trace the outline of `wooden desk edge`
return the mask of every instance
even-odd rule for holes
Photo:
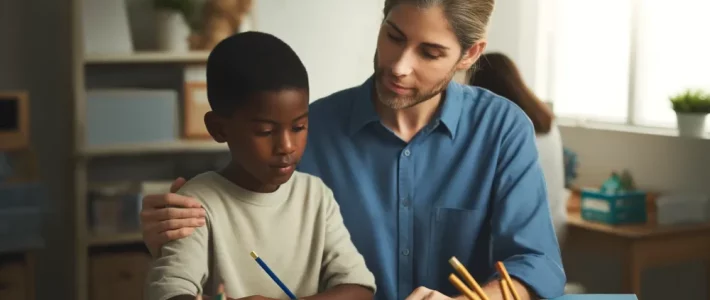
[[[710,231],[710,222],[691,224],[665,225],[657,225],[655,215],[650,215],[648,222],[644,224],[624,225],[611,225],[584,220],[579,211],[569,211],[568,214],[567,226],[587,230],[605,233],[621,237],[634,239],[658,237],[673,234],[684,234],[699,231]]]

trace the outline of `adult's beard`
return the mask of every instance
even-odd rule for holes
[[[455,67],[441,80],[435,84],[433,88],[423,91],[417,88],[413,89],[414,94],[405,96],[396,94],[388,89],[384,86],[385,74],[385,68],[381,68],[377,66],[377,54],[376,52],[373,62],[375,73],[375,89],[378,100],[383,104],[388,107],[396,110],[409,108],[428,100],[441,93],[444,91],[455,74]]]

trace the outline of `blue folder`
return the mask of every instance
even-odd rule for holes
[[[629,294],[569,294],[571,295],[566,295],[556,298],[551,300],[638,300],[637,295]]]

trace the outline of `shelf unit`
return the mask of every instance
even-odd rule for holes
[[[192,154],[203,153],[207,154],[227,153],[227,145],[216,143],[210,140],[204,141],[181,140],[172,142],[161,142],[126,145],[104,146],[89,146],[85,144],[86,118],[85,114],[86,110],[87,69],[91,67],[100,72],[122,69],[140,68],[153,65],[172,66],[205,65],[209,52],[165,53],[153,51],[140,51],[127,55],[84,55],[82,14],[83,0],[71,0],[72,8],[72,32],[71,36],[72,50],[72,57],[73,100],[71,104],[73,106],[72,125],[73,137],[72,178],[73,184],[70,195],[74,201],[71,209],[73,217],[74,249],[73,254],[74,268],[72,289],[76,300],[89,300],[90,254],[93,249],[107,247],[119,247],[129,245],[138,245],[142,243],[142,236],[140,232],[97,234],[90,232],[87,215],[88,211],[87,191],[89,186],[89,171],[92,161],[99,159],[110,159],[114,157],[136,157],[145,155]],[[182,89],[180,85],[174,89]]]
[[[115,156],[125,156],[136,155],[170,153],[194,153],[217,152],[228,151],[226,144],[219,144],[212,141],[178,141],[176,142],[152,143],[135,144],[108,146],[86,147],[78,151],[77,156],[85,158],[93,158]]]
[[[124,245],[125,244],[142,243],[142,235],[139,231],[135,233],[129,232],[127,233],[98,234],[92,234],[88,235],[88,241],[87,243],[89,247],[102,246]]]
[[[136,52],[132,54],[124,55],[109,54],[101,55],[87,55],[84,59],[85,64],[97,65],[100,64],[144,64],[167,63],[205,63],[210,52],[167,53],[152,51],[144,51],[142,52]]]

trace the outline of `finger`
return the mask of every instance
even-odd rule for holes
[[[165,201],[168,206],[174,206],[188,208],[201,208],[202,206],[200,202],[195,199],[191,197],[173,193],[169,193],[164,195]]]
[[[183,177],[179,177],[171,184],[170,191],[172,193],[176,193],[186,182],[186,181]]]
[[[159,209],[142,211],[141,214],[141,220],[144,224],[148,224],[153,222],[157,222],[174,219],[203,219],[206,217],[206,213],[204,209],[196,208],[187,209],[185,208],[175,208],[171,207],[169,208],[163,208]]]
[[[205,225],[205,220],[198,218],[193,218],[189,219],[171,219],[162,221],[155,223],[156,222],[146,225],[146,231],[156,232],[160,233],[166,231],[179,229],[184,228],[195,228],[200,227]]]
[[[421,286],[414,290],[405,300],[420,300],[427,296],[431,290],[425,287]]]
[[[431,300],[441,300],[452,299],[448,297],[437,291],[431,291],[429,295],[428,295],[426,299]]]
[[[142,206],[143,210],[152,209],[157,209],[162,208],[168,206],[172,206],[190,208],[201,208],[202,206],[199,201],[198,201],[193,198],[186,196],[173,193],[168,193],[166,194],[154,194],[145,196],[142,201]]]
[[[194,231],[194,228],[182,228],[180,229],[173,230],[167,231],[165,231],[159,234],[159,240],[161,245],[165,244],[165,243],[183,238],[190,236]]]

